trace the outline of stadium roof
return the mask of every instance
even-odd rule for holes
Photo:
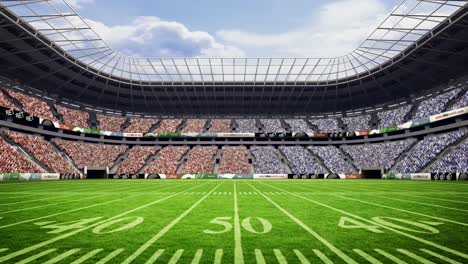
[[[390,61],[410,47],[458,10],[466,5],[466,1],[426,1],[408,0],[402,1],[382,23],[353,51],[343,56],[331,58],[177,58],[170,57],[146,58],[131,57],[115,50],[107,44],[71,6],[64,0],[43,1],[39,0],[23,0],[19,1],[0,1],[8,9],[19,17],[19,24],[26,23],[52,42],[57,52],[66,54],[90,68],[103,77],[131,83],[146,83],[150,85],[155,82],[206,82],[227,83],[231,82],[276,83],[335,83],[367,75],[385,63]]]
[[[132,58],[115,51],[100,38],[68,4],[61,0],[34,0],[14,1],[0,0],[0,75],[20,83],[24,87],[30,86],[49,97],[90,106],[139,113],[174,115],[238,114],[243,115],[292,115],[338,112],[410,100],[414,96],[467,74],[468,62],[468,14],[467,1],[424,1],[404,0],[363,43],[351,53],[337,58]]]

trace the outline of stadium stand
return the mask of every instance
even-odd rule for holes
[[[88,112],[77,110],[62,106],[62,105],[55,104],[55,108],[56,108],[58,113],[63,117],[64,123],[76,126],[83,128],[87,128],[90,127],[90,116]]]
[[[449,110],[453,110],[461,108],[468,106],[468,90],[466,91],[465,91],[460,99],[454,104],[449,108]]]
[[[180,131],[183,133],[200,133],[204,132],[204,128],[207,122],[207,119],[190,119],[186,120],[186,126]]]
[[[347,117],[342,118],[343,122],[347,128],[346,132],[347,131],[357,131],[368,130],[372,127],[370,127],[371,116],[369,115],[359,115],[361,116]]]
[[[347,145],[341,146],[341,150],[348,154],[353,160],[352,161],[356,168],[360,169],[366,167],[382,167],[386,170],[390,169],[393,165],[399,156],[409,149],[412,145],[416,143],[416,139],[406,139],[408,140],[389,142],[379,143],[375,143],[363,145]]]
[[[239,147],[222,147],[222,158],[219,165],[218,169],[218,173],[227,173],[246,174],[250,173],[249,164],[246,154],[247,150],[246,147],[241,146]]]
[[[317,119],[315,120],[309,120],[309,123],[316,126],[316,131],[322,132],[333,133],[341,132],[344,131],[340,128],[339,127],[338,120],[336,119]]]
[[[170,146],[164,148],[159,152],[157,157],[144,169],[144,173],[170,174],[176,173],[179,166],[182,162],[181,159],[189,149],[189,147],[176,147]]]
[[[464,173],[468,172],[468,142],[466,141],[459,145],[452,151],[448,153],[440,159],[434,164],[429,168],[429,171],[435,173],[453,173],[455,172]]]
[[[250,149],[254,157],[254,162],[255,173],[262,174],[276,174],[287,173],[287,170],[284,165],[279,158],[277,151],[274,147],[268,146],[264,147],[254,146]]]
[[[44,173],[45,171],[36,164],[26,157],[18,152],[16,149],[9,144],[0,136],[0,172],[5,173]]]
[[[152,132],[159,133],[175,133],[181,124],[183,120],[181,119],[163,119],[159,124],[159,126]]]
[[[228,119],[212,119],[211,122],[211,127],[209,128],[209,132],[212,133],[230,133],[232,129],[231,130],[231,126],[232,120]]]
[[[263,131],[267,133],[282,133],[286,132],[282,125],[280,120],[278,119],[259,119],[260,122],[263,127]]]
[[[292,133],[310,133],[314,131],[308,126],[308,125],[305,120],[301,119],[285,119],[284,121],[289,127]]]
[[[461,92],[461,88],[457,88],[452,90],[430,98],[421,101],[419,105],[415,114],[414,119],[422,118],[437,114],[443,112],[447,104],[452,100]]]
[[[213,173],[215,162],[214,157],[217,152],[217,147],[210,146],[208,147],[194,147],[190,152],[189,156],[187,160],[183,166],[182,173]]]
[[[16,105],[9,100],[4,93],[0,90],[0,106],[10,109],[17,110],[15,111],[20,111]]]
[[[58,120],[53,114],[49,106],[46,102],[34,97],[24,94],[20,92],[13,91],[12,89],[5,88],[4,90],[13,98],[17,100],[22,106],[24,111],[32,115],[46,119],[54,122],[58,122]]]
[[[398,108],[386,111],[379,112],[377,113],[378,121],[378,128],[400,125],[404,123],[406,121],[405,118],[408,115],[412,108],[412,105],[407,105]]]
[[[123,132],[126,133],[148,133],[152,126],[156,124],[160,120],[155,119],[145,118],[129,118],[129,126],[125,128]]]
[[[236,132],[243,133],[257,133],[258,131],[258,129],[256,125],[256,120],[254,119],[238,119],[235,121],[237,125],[236,130]]]
[[[333,173],[353,173],[357,172],[356,170],[349,162],[345,160],[342,154],[339,149],[333,146],[309,146],[308,148],[316,155],[320,157],[323,161],[326,167]]]
[[[159,147],[153,147],[135,146],[130,149],[125,160],[120,163],[117,168],[115,172],[117,174],[136,174],[144,166],[146,161],[150,155],[153,155],[162,149]]]
[[[54,139],[53,142],[61,149],[72,159],[79,169],[84,169],[85,166],[92,167],[111,167],[114,163],[118,156],[122,155],[128,148],[128,146],[84,143],[59,139]]]
[[[16,143],[21,146],[24,150],[28,151],[34,157],[44,166],[48,169],[48,172],[57,173],[80,173],[72,164],[58,153],[50,143],[45,140],[40,136],[24,134],[22,133],[10,131],[3,132]]]
[[[101,114],[97,114],[96,116],[98,123],[98,127],[100,130],[107,131],[116,132],[120,132],[122,129],[123,124],[125,123],[127,118],[126,117],[118,116],[105,115]]]
[[[286,158],[287,158],[289,167],[290,167],[293,173],[298,174],[312,174],[327,173],[326,169],[314,160],[314,158],[310,152],[306,148],[297,146],[289,147],[281,146],[279,148]]]
[[[400,173],[417,173],[422,171],[426,165],[428,165],[438,154],[461,138],[466,134],[467,130],[463,130],[461,131],[456,131],[439,135],[430,136],[418,142],[410,151],[406,153],[406,156],[397,163],[395,165],[391,170],[391,172]]]

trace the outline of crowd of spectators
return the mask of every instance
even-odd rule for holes
[[[386,111],[380,112],[377,113],[378,121],[378,127],[380,128],[400,125],[404,123],[406,115],[408,115],[408,114],[412,108],[412,105],[407,105],[398,108]]]
[[[180,131],[183,133],[202,133],[204,132],[204,128],[207,122],[207,120],[205,119],[189,119],[187,120],[186,121],[186,126]]]
[[[386,170],[390,169],[401,154],[409,149],[416,141],[416,139],[408,139],[406,140],[389,142],[379,143],[375,143],[363,145],[345,145],[341,146],[341,150],[349,155],[352,159],[353,164],[358,168],[371,167],[382,167]]]
[[[70,141],[59,139],[54,139],[53,142],[61,149],[72,159],[79,169],[82,169],[87,166],[90,167],[112,167],[114,163],[118,156],[124,153],[128,148],[128,146],[115,145],[95,144],[78,142],[74,141]]]
[[[282,133],[286,132],[282,125],[280,120],[278,119],[260,119],[260,122],[263,127],[263,131],[267,133]]]
[[[456,103],[451,106],[449,110],[454,110],[468,106],[468,90],[467,90],[460,99]]]
[[[305,120],[301,119],[284,119],[285,123],[290,127],[292,133],[309,133],[313,132],[313,131],[306,122]]]
[[[16,149],[9,144],[0,136],[0,173],[41,173],[46,172],[36,164],[26,157],[18,152]]]
[[[309,122],[313,125],[317,127],[317,129],[315,129],[319,132],[332,133],[344,132],[343,131],[339,126],[338,120],[336,119],[316,119],[312,120],[309,120]]]
[[[189,149],[189,147],[183,146],[170,146],[164,148],[160,151],[159,151],[158,155],[155,160],[154,160],[145,168],[144,173],[157,174],[172,174],[176,173],[178,168],[182,161],[182,158]]]
[[[65,124],[67,124],[83,128],[87,128],[91,126],[89,124],[90,116],[88,112],[87,112],[69,108],[61,105],[55,104],[55,108],[56,108],[58,113],[62,116]]]
[[[467,130],[462,131],[456,131],[438,135],[430,136],[420,141],[408,152],[404,158],[399,161],[391,171],[397,173],[417,173],[421,172],[424,167],[435,158],[436,158],[438,154],[465,135]]]
[[[356,171],[354,167],[346,160],[344,158],[341,154],[340,150],[333,146],[309,146],[308,148],[316,155],[320,157],[323,161],[325,165],[332,173],[355,173]]]
[[[287,158],[289,166],[294,174],[310,174],[327,173],[327,170],[314,160],[314,158],[310,152],[303,147],[297,146],[290,147],[283,146],[279,147],[279,148],[286,158]]]
[[[287,170],[277,154],[277,150],[273,147],[269,146],[263,146],[261,147],[257,146],[253,146],[251,149],[254,158],[253,163],[254,163],[255,173],[260,174],[282,174],[287,173]]]
[[[116,174],[136,174],[144,166],[146,161],[150,155],[153,155],[158,152],[161,148],[159,147],[133,146],[128,153],[126,159],[119,164],[116,170]]]
[[[44,101],[28,95],[5,88],[4,90],[12,97],[16,99],[22,106],[24,111],[29,114],[38,117],[46,119],[54,122],[58,122],[58,120],[53,114],[51,110],[49,105]]]
[[[211,122],[211,127],[209,128],[209,132],[212,133],[229,133],[232,131],[231,126],[232,120],[228,119],[212,119]]]
[[[158,122],[158,120],[157,119],[145,118],[130,118],[129,121],[129,126],[125,128],[123,132],[126,133],[145,133],[149,132],[150,128]]]
[[[452,90],[438,95],[427,99],[420,102],[420,103],[415,114],[414,119],[417,119],[427,117],[438,114],[443,112],[449,102],[453,99],[461,92],[461,88],[459,88]]]
[[[122,129],[122,127],[126,121],[127,117],[98,114],[96,116],[98,123],[98,128],[103,131],[120,132]]]
[[[430,172],[437,173],[468,173],[468,142],[466,141],[458,146],[453,150],[440,159],[433,165],[429,169]]]
[[[355,131],[370,130],[371,128],[370,123],[371,119],[371,115],[360,115],[358,116],[348,117],[344,117],[342,118],[343,122],[347,128],[347,131]]]
[[[215,162],[214,158],[217,152],[217,147],[214,146],[202,147],[197,146],[192,149],[187,160],[184,164],[182,171],[182,173],[192,174],[201,173],[213,173],[214,169]]]
[[[236,122],[237,126],[236,128],[236,132],[243,133],[257,133],[258,131],[258,129],[256,125],[256,120],[254,119],[237,119]]]
[[[61,156],[54,148],[51,144],[40,136],[24,134],[22,133],[10,131],[5,131],[5,135],[6,135],[25,150],[28,152],[48,170],[48,172],[55,173],[79,173],[79,171],[72,165],[70,161]]]
[[[11,102],[9,98],[7,98],[5,94],[1,91],[0,92],[0,106],[4,107],[8,109],[12,109],[18,111],[19,111],[18,107],[12,102]]]
[[[153,131],[156,133],[173,133],[177,132],[177,129],[181,124],[183,120],[181,119],[162,119],[158,127]]]
[[[222,158],[219,165],[218,169],[218,173],[225,174],[246,174],[250,173],[249,164],[246,154],[247,149],[242,146],[237,147],[222,147]]]

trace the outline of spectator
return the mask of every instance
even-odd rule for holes
[[[205,119],[190,119],[186,120],[186,125],[182,130],[181,132],[184,133],[202,133],[204,132],[204,128],[207,122],[207,120]]]
[[[260,123],[262,124],[264,129],[262,130],[266,133],[282,133],[286,132],[284,128],[283,128],[280,120],[278,119],[260,119]]]
[[[19,101],[23,108],[25,112],[31,115],[45,119],[55,122],[59,122],[57,118],[52,113],[49,105],[44,101],[28,95],[5,88],[4,91],[8,93],[12,97]]]
[[[346,117],[342,118],[343,122],[346,126],[348,132],[358,131],[369,130],[371,129],[370,125],[371,117],[370,115],[360,115],[362,116]]]
[[[120,163],[116,170],[116,174],[134,174],[138,173],[140,169],[144,166],[146,161],[150,155],[154,155],[156,153],[162,148],[158,147],[150,147],[138,146],[134,146],[129,152],[126,159]]]
[[[212,119],[211,122],[211,126],[209,130],[210,133],[230,133],[231,131],[231,120],[229,119]]]
[[[339,149],[333,146],[310,146],[309,148],[314,154],[318,156],[322,159],[324,163],[332,173],[342,174],[343,173],[355,173],[357,172],[349,162],[344,159]]]
[[[443,93],[425,100],[421,101],[416,112],[414,119],[417,119],[427,117],[438,114],[443,112],[449,102],[453,99],[461,92],[461,88],[457,88],[448,92]]]
[[[256,125],[256,120],[254,119],[237,119],[236,122],[237,125],[236,132],[243,133],[257,133],[258,131],[258,129]]]
[[[10,145],[0,136],[0,173],[44,173],[45,171],[36,164],[26,157],[18,152],[15,148]]]
[[[127,118],[126,117],[97,114],[98,127],[101,131],[120,132],[122,131],[122,127],[124,123],[125,123]]]
[[[157,174],[175,174],[179,166],[182,162],[182,158],[189,149],[189,147],[177,147],[169,146],[171,147],[166,147],[161,150],[155,160],[151,162],[148,166],[144,171],[144,173]]]
[[[89,124],[90,116],[88,112],[73,109],[69,108],[56,104],[55,105],[55,109],[56,108],[58,113],[63,117],[65,125],[66,124],[68,124],[82,128],[90,128]]]
[[[177,132],[177,128],[181,125],[182,121],[181,119],[163,119],[160,123],[158,127],[153,131],[156,133],[173,133]]]
[[[7,98],[5,94],[0,90],[0,106],[4,107],[8,109],[12,109],[17,111],[21,111],[20,110],[13,102],[11,102],[9,98]]]
[[[125,133],[147,133],[153,125],[155,125],[158,121],[157,119],[141,118],[130,118],[129,121],[129,126],[122,131]]]
[[[310,133],[314,131],[307,125],[307,124],[305,120],[301,119],[284,119],[285,123],[290,127],[292,133]]]
[[[249,163],[246,154],[247,148],[243,147],[222,147],[222,158],[218,169],[218,173],[223,174],[250,174]]]
[[[278,156],[277,150],[271,146],[261,147],[255,146],[251,148],[252,155],[253,153],[254,161],[255,173],[260,174],[283,174],[288,173],[284,165]]]
[[[394,109],[377,113],[378,119],[378,127],[381,128],[392,126],[395,126],[403,124],[405,122],[405,118],[408,114],[412,108],[412,105],[408,105]]]
[[[463,95],[455,104],[451,106],[449,110],[454,110],[468,106],[468,89]]]
[[[214,158],[217,152],[217,147],[197,147],[193,148],[189,155],[188,159],[184,164],[183,168],[182,173],[186,174],[205,173],[209,174],[213,173],[215,162]]]
[[[314,158],[310,152],[303,147],[296,146],[290,147],[283,146],[279,148],[286,158],[287,158],[289,166],[294,174],[319,174],[323,173],[323,174],[327,173],[326,169],[316,162],[315,162]]]
[[[338,120],[336,119],[318,119],[314,120],[309,120],[309,122],[317,127],[317,131],[319,132],[330,133],[334,133],[343,132],[343,131],[340,127],[339,129]]]
[[[433,173],[468,173],[468,142],[466,141],[462,143],[452,151],[447,154],[438,160],[434,165],[430,167],[429,171]]]

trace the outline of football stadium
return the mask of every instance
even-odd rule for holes
[[[392,263],[468,263],[468,1],[413,0],[221,1],[193,1],[49,0],[0,0],[0,263],[146,263],[230,263],[371,264]]]

